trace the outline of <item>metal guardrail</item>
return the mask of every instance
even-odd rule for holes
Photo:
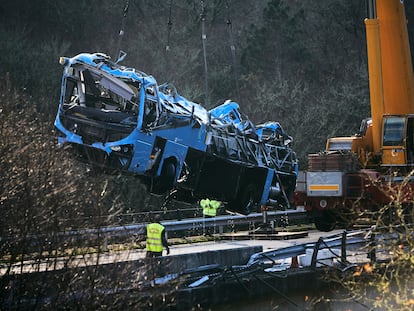
[[[218,216],[210,218],[195,218],[178,221],[174,221],[160,222],[165,226],[167,231],[185,231],[193,229],[201,229],[204,227],[219,227],[245,225],[255,225],[263,222],[263,214],[259,213],[253,213],[246,216],[244,215],[230,215]],[[300,211],[294,210],[289,210],[285,211],[267,212],[267,218],[281,218],[281,222],[284,222],[286,217],[291,220],[305,217],[305,213]]]
[[[136,212],[124,213],[113,215],[108,214],[100,215],[94,215],[94,220],[103,223],[109,219],[113,225],[117,225],[120,226],[144,222],[148,220],[150,216],[159,215],[161,219],[172,220],[180,220],[188,218],[201,217],[202,215],[202,209],[198,207],[192,207],[188,208],[165,208],[160,210],[156,210]],[[73,219],[74,218],[59,218],[59,222],[64,225],[66,224],[69,226],[73,223],[88,223],[91,217],[85,216]]]
[[[312,250],[312,254],[310,267],[313,269],[317,266],[318,260],[318,252],[322,250],[328,250],[331,255],[322,260],[336,258],[342,263],[344,271],[356,264],[349,261],[349,257],[354,257],[359,255],[363,255],[364,261],[373,263],[378,261],[378,256],[381,255],[382,261],[386,261],[390,259],[389,246],[396,241],[403,243],[404,240],[411,239],[414,235],[414,231],[409,232],[404,236],[395,232],[387,232],[385,228],[381,234],[381,228],[373,227],[361,230],[345,231],[341,233],[325,237],[320,237],[316,242],[301,244],[253,254],[247,264],[249,266],[266,262],[273,262],[282,259],[297,257],[306,253],[307,250]]]
[[[105,239],[124,239],[130,237],[137,237],[144,234],[147,223],[141,223],[137,224],[94,228],[89,229],[69,230],[47,234],[30,235],[23,237],[12,236],[0,237],[0,243],[18,241],[34,245],[41,244],[44,240],[55,241],[76,241],[80,239],[84,240]],[[253,213],[248,215],[226,215],[209,218],[198,217],[174,221],[162,221],[161,223],[166,227],[166,231],[174,234],[179,232],[196,233],[202,233],[202,229],[215,227],[219,233],[223,232],[225,227],[231,228],[244,225],[255,226],[263,222],[263,214],[259,213]],[[291,222],[295,219],[303,219],[307,216],[305,212],[294,210],[287,210],[285,211],[273,211],[267,212],[267,219],[271,221],[280,220],[280,222],[285,222],[287,217]]]
[[[312,249],[313,251],[312,264],[314,265],[316,261],[318,251],[322,249],[334,249],[339,248],[341,253],[340,257],[345,261],[347,248],[354,246],[364,246],[373,241],[369,238],[370,228],[365,230],[358,230],[349,232],[345,231],[341,233],[326,237],[322,237],[313,243],[308,243],[281,248],[276,250],[266,251],[252,255],[247,265],[251,265],[256,263],[270,260],[271,261],[299,256],[305,254],[307,249]],[[377,239],[381,239],[381,235],[371,235]],[[393,238],[393,236],[388,235],[387,239]]]

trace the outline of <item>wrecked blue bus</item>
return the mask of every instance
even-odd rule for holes
[[[179,95],[174,85],[167,83],[159,85],[152,76],[133,68],[126,67],[111,61],[107,55],[100,53],[83,53],[71,58],[61,57],[60,62],[64,67],[59,106],[54,125],[59,131],[58,141],[60,145],[69,145],[78,158],[104,170],[130,174],[140,177],[147,186],[150,193],[159,194],[174,193],[176,199],[186,202],[193,202],[206,197],[224,202],[230,211],[247,214],[260,206],[286,206],[295,188],[298,165],[295,153],[290,146],[291,139],[275,121],[255,127],[249,119],[241,114],[237,103],[228,101],[208,111],[200,105],[186,99]]]

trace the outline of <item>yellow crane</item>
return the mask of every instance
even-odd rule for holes
[[[308,169],[305,175],[306,190],[296,190],[293,203],[302,206],[312,215],[319,230],[329,231],[334,228],[339,218],[346,214],[356,215],[354,208],[374,210],[394,199],[383,189],[397,187],[404,193],[404,203],[414,203],[414,183],[410,174],[414,166],[414,80],[404,4],[404,0],[367,0],[368,15],[365,19],[368,63],[371,117],[362,121],[359,133],[348,137],[328,138],[325,152],[308,155]]]
[[[350,150],[357,154],[362,167],[374,168],[378,166],[410,166],[414,164],[414,145],[413,141],[414,121],[414,81],[404,5],[402,0],[368,0],[368,16],[365,20],[367,43],[371,114],[371,119],[363,122],[361,133],[351,137],[340,137],[327,139],[327,150]]]

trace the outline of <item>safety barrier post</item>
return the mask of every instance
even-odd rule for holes
[[[369,251],[369,256],[371,264],[375,263],[376,261],[376,236],[375,232],[372,232],[370,236]]]
[[[320,237],[317,242],[316,244],[315,242],[314,250],[312,255],[311,264],[311,269],[315,269],[316,267],[317,256],[320,248],[321,243],[323,242],[323,238],[321,237]]]
[[[347,252],[346,242],[347,236],[347,232],[345,231],[342,232],[341,249],[341,259],[342,263],[344,263],[346,262]]]

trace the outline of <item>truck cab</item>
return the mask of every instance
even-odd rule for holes
[[[383,132],[382,147],[381,151],[382,155],[382,166],[414,166],[414,115],[393,115],[391,116],[384,116],[383,121]]]

